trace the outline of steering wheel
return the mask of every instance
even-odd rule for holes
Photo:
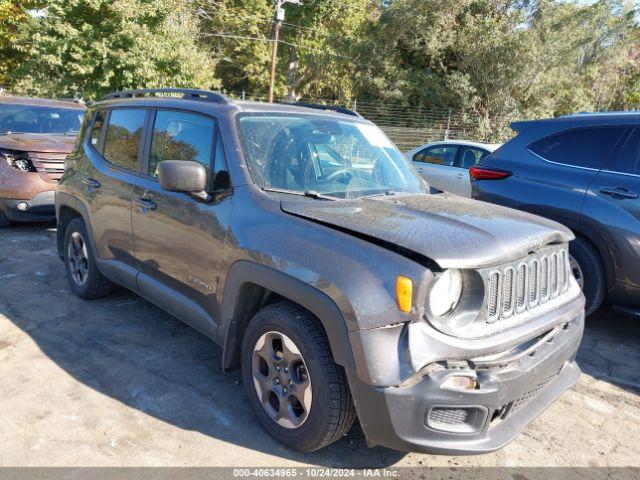
[[[347,168],[344,168],[337,170],[334,172],[325,177],[324,180],[329,181],[331,181],[338,177],[343,176],[348,179],[352,178],[353,176],[353,172],[352,172]]]

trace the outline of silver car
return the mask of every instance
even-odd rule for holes
[[[470,167],[474,165],[501,146],[501,144],[493,144],[460,140],[449,140],[429,143],[415,148],[404,154],[410,160],[421,175],[435,191],[443,191],[470,198],[471,194],[471,185],[468,171]]]

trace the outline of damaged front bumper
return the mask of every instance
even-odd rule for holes
[[[370,375],[364,382],[361,374],[373,374],[376,366],[360,369],[360,374],[349,371],[349,380],[361,424],[368,440],[373,443],[400,450],[456,455],[487,453],[500,448],[515,438],[523,428],[577,382],[581,372],[574,359],[581,340],[584,324],[584,299],[581,295],[554,315],[556,321],[543,332],[537,332],[526,341],[501,353],[481,351],[476,355],[471,354],[470,346],[465,349],[466,359],[461,359],[455,348],[451,348],[452,361],[437,362],[409,376],[407,380],[395,386],[378,386]],[[476,388],[471,390],[454,390],[441,387],[450,376],[471,375],[477,382]],[[376,355],[379,367],[395,355],[378,350]],[[382,334],[388,336],[393,335],[390,330]],[[403,371],[396,364],[396,370]]]

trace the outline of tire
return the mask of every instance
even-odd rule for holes
[[[11,222],[3,211],[0,208],[0,228],[6,228],[10,226],[11,226]]]
[[[334,362],[326,335],[318,319],[305,310],[288,302],[280,302],[265,307],[258,312],[249,323],[242,342],[242,377],[250,403],[261,425],[271,436],[292,449],[305,452],[317,450],[336,441],[349,431],[356,417],[356,413],[344,369]],[[282,405],[283,419],[277,420],[273,417],[277,407],[270,401],[275,397],[278,401],[277,406]],[[302,370],[294,352],[292,357],[293,346],[297,349],[302,362]],[[271,391],[266,396],[259,394],[260,385],[266,385],[266,391]],[[272,355],[281,345],[282,357]],[[258,352],[254,352],[261,344],[264,348]],[[289,365],[289,372],[285,371],[285,365]],[[289,390],[282,386],[289,385]],[[299,393],[302,399],[296,398]],[[310,397],[305,396],[310,391]]]
[[[583,292],[586,299],[585,314],[589,315],[595,311],[602,303],[604,299],[606,291],[606,285],[604,269],[599,255],[589,242],[579,237],[577,237],[574,241],[570,243],[569,250],[571,258],[577,263],[580,273],[577,274],[575,266],[572,267],[577,278],[581,274]]]
[[[114,284],[101,274],[93,258],[92,250],[88,242],[89,237],[84,223],[81,218],[74,218],[69,223],[65,231],[64,242],[64,259],[66,274],[72,291],[79,297],[85,299],[97,299],[109,295],[113,289]]]

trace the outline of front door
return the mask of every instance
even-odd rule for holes
[[[143,176],[134,189],[132,218],[134,250],[139,269],[138,288],[142,294],[214,339],[217,334],[220,274],[219,270],[225,247],[225,239],[231,212],[231,195],[213,195],[209,201],[189,194],[164,191],[159,185],[157,171],[159,163],[164,160],[197,161],[206,167],[211,191],[215,174],[221,170],[226,170],[226,163],[215,119],[195,113],[172,110],[157,110],[152,116],[146,148]]]
[[[581,221],[587,226],[603,235],[606,242],[614,253],[616,288],[613,293],[619,297],[611,300],[617,303],[627,304],[633,307],[640,307],[640,143],[640,127],[636,127],[629,134],[605,166],[597,175],[588,190],[583,207]]]

